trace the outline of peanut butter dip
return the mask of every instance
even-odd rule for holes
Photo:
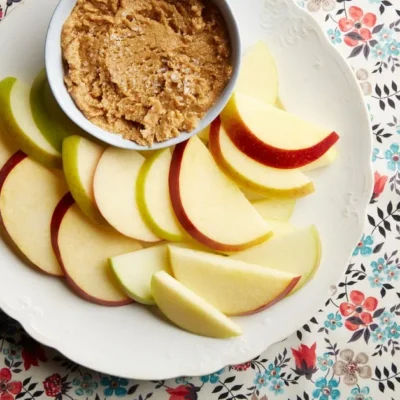
[[[196,128],[199,121],[218,99],[232,74],[230,43],[225,23],[219,10],[211,0],[78,0],[74,10],[64,25],[62,33],[62,49],[66,68],[65,83],[77,106],[90,121],[108,131],[116,133],[141,145],[151,145],[154,141],[159,142],[178,136],[182,132],[189,132]]]

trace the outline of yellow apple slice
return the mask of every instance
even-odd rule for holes
[[[298,290],[307,282],[317,269],[320,263],[321,255],[321,243],[318,231],[313,225],[286,234],[274,236],[268,241],[252,248],[235,254],[230,257],[234,259],[267,267],[297,275],[301,275],[301,279],[293,291]]]
[[[227,257],[179,247],[169,246],[171,266],[175,278],[184,285],[211,304],[225,315],[244,315],[261,311],[275,304],[286,296],[295,286],[300,279],[299,276],[243,262]]]
[[[183,329],[199,335],[216,338],[227,338],[241,335],[242,331],[240,327],[210,304],[202,298],[183,285],[164,271],[160,271],[153,275],[151,283],[151,289],[155,300],[162,313],[172,322]]]
[[[181,143],[175,147],[169,173],[169,186],[172,205],[179,222],[186,231],[198,242],[212,249],[223,252],[230,251],[238,251],[262,242],[272,235],[267,225],[237,186],[221,172],[207,149],[200,139],[195,136],[185,142]]]
[[[80,136],[74,135],[65,138],[62,147],[62,158],[65,177],[70,191],[77,204],[88,217],[95,222],[102,224],[106,223],[99,210],[95,202],[93,186],[94,177],[97,165],[104,151],[103,147]]]
[[[296,201],[295,199],[266,199],[262,200],[251,201],[253,205],[259,214],[265,219],[272,219],[287,222],[290,218],[293,213],[295,207]]]
[[[268,224],[273,233],[274,236],[279,235],[290,233],[295,231],[296,229],[293,225],[287,222],[282,221],[273,219],[270,219],[266,218],[265,220]]]
[[[300,170],[304,172],[311,171],[324,167],[328,166],[334,163],[338,156],[338,151],[336,147],[332,147],[321,157],[313,162],[309,164],[302,167]]]
[[[141,168],[137,181],[136,194],[137,192],[137,203],[143,218],[151,229],[158,237],[171,241],[183,241],[185,237],[184,231],[179,224],[173,210],[170,198],[168,182],[169,172],[172,157],[170,148],[155,153],[145,161]]]
[[[209,146],[214,159],[221,169],[239,185],[247,189],[261,194],[266,196],[278,198],[297,198],[305,196],[314,191],[314,186],[310,179],[297,169],[290,170],[271,168],[256,161],[245,154],[236,147],[229,137],[221,124],[218,118],[211,125]]]
[[[278,93],[278,72],[273,58],[266,45],[261,41],[259,41],[250,48],[243,58],[241,68],[236,87],[237,91],[244,93],[260,101],[270,104],[276,104]]]
[[[101,213],[108,223],[121,233],[129,237],[146,242],[156,242],[161,239],[154,234],[146,224],[141,215],[136,199],[136,182],[141,168],[145,160],[138,152],[110,147],[104,151],[96,168],[94,180],[94,194],[97,205]]]
[[[0,117],[1,131],[7,132],[21,150],[30,157],[48,167],[52,167],[61,168],[61,154],[51,146],[36,125],[32,115],[30,104],[30,89],[15,78],[7,78],[0,82],[0,105],[1,113]]]
[[[4,131],[5,127],[2,125],[1,120],[1,111],[0,113],[0,170],[4,167],[7,162],[11,157],[14,154],[19,150],[18,147],[14,141],[10,138],[9,134]]]
[[[127,295],[139,303],[147,305],[154,305],[155,303],[151,290],[151,279],[154,273],[162,270],[170,273],[170,269],[168,256],[167,245],[163,244],[144,249],[131,253],[125,254],[110,258],[110,263],[112,270],[124,291]]]
[[[50,234],[50,223],[54,209],[62,197],[67,191],[65,181],[56,174],[30,159],[21,152],[17,152],[6,164],[0,173],[0,183],[1,187],[0,198],[0,210],[2,222],[9,237],[27,259],[40,270],[48,274],[61,277],[63,274],[52,249]]]
[[[275,168],[290,169],[299,168],[316,160],[324,154],[340,139],[336,132],[332,132],[328,130],[275,107],[258,101],[244,94],[235,92],[221,114],[222,122],[231,140],[244,154],[263,164]]]
[[[209,140],[210,125],[209,125],[200,132],[199,132],[197,136],[203,141],[203,143],[207,144]]]
[[[121,254],[141,250],[141,245],[136,241],[123,236],[111,228],[92,223],[80,210],[69,193],[61,200],[54,211],[51,223],[51,237],[54,252],[65,275],[69,286],[79,296],[93,303],[106,306],[119,306],[128,304],[132,301],[122,290],[109,268],[108,258]]]

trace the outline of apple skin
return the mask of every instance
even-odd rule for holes
[[[10,158],[4,165],[0,171],[0,193],[4,183],[12,169],[27,157],[27,155],[21,151],[17,151],[17,152],[13,154]]]
[[[66,269],[63,263],[58,243],[58,234],[63,219],[66,213],[75,202],[71,194],[67,193],[60,201],[56,208],[55,208],[51,222],[51,240],[53,249],[57,259],[64,274],[67,282],[72,291],[82,298],[92,303],[104,306],[113,307],[117,307],[127,305],[133,303],[133,300],[129,299],[121,301],[106,301],[92,296],[86,293],[70,278]]]
[[[257,193],[267,197],[278,198],[298,198],[306,196],[314,192],[314,185],[311,181],[305,185],[301,187],[289,189],[283,189],[267,188],[250,181],[237,170],[232,167],[226,160],[221,150],[219,138],[219,134],[221,125],[221,120],[218,116],[211,124],[209,139],[209,149],[215,160],[222,170],[235,181],[240,187]]]
[[[179,176],[184,154],[188,141],[177,144],[173,152],[169,175],[169,186],[172,205],[176,216],[181,225],[190,236],[198,242],[214,250],[221,252],[234,252],[246,249],[262,243],[272,236],[273,233],[271,231],[264,235],[252,241],[238,245],[231,245],[218,242],[213,240],[200,232],[191,221],[186,213],[180,197],[180,181]]]
[[[241,117],[236,106],[234,95],[232,96],[227,105],[221,114],[221,119],[227,133],[233,142],[244,154],[260,163],[274,168],[287,169],[299,168],[311,163],[319,158],[329,150],[339,139],[339,135],[335,132],[331,133],[317,144],[308,148],[292,150],[286,149],[281,149],[270,145],[264,142],[254,135]]]

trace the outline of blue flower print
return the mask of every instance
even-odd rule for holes
[[[395,40],[391,41],[393,42],[387,43],[386,48],[388,54],[392,56],[399,56],[400,54],[400,42],[398,42]]]
[[[271,391],[276,395],[283,394],[284,390],[283,389],[284,385],[283,381],[275,379],[273,379],[270,384],[269,389]]]
[[[316,388],[312,393],[313,397],[322,400],[334,400],[339,399],[340,395],[340,391],[336,389],[339,384],[336,379],[332,379],[328,382],[326,378],[321,377],[316,380],[315,384]]]
[[[328,368],[332,367],[333,363],[333,360],[330,359],[328,353],[324,353],[322,356],[318,356],[317,358],[317,362],[318,368],[322,371],[327,371]]]
[[[372,397],[369,396],[370,390],[368,387],[365,387],[361,389],[360,387],[356,387],[351,390],[351,395],[353,396],[348,397],[347,400],[372,400]]]
[[[386,271],[386,278],[388,282],[394,281],[398,281],[399,280],[400,272],[396,265],[392,265],[388,267]]]
[[[86,373],[81,376],[83,377],[75,378],[72,383],[75,388],[76,386],[75,393],[76,395],[81,396],[85,395],[88,396],[92,396],[94,391],[98,387],[98,383],[96,382],[92,379],[92,375],[88,373]]]
[[[275,378],[279,378],[281,369],[280,367],[276,367],[274,364],[270,364],[265,372],[265,373],[268,378],[268,380],[271,380]]]
[[[386,329],[387,335],[389,339],[399,339],[400,337],[400,325],[396,323],[393,323],[393,325],[387,328]]]
[[[179,377],[175,379],[175,382],[178,384],[184,385],[188,385],[188,384],[192,378],[193,377],[181,376],[183,377]]]
[[[110,376],[110,377],[104,376],[106,377],[102,377],[101,381],[101,385],[106,387],[104,390],[104,394],[107,398],[114,395],[118,397],[123,397],[127,395],[127,390],[124,386],[128,386],[128,380],[124,378],[119,378]]]
[[[221,369],[211,374],[202,376],[200,378],[201,381],[205,383],[209,382],[214,384],[218,382],[219,380],[219,376],[224,372],[224,368]]]
[[[258,373],[257,372],[256,377],[253,382],[257,387],[259,389],[261,389],[263,387],[267,386],[268,380],[268,376],[264,373]]]
[[[373,276],[369,276],[368,279],[369,282],[371,287],[374,288],[381,288],[383,283],[383,277],[380,276],[380,274],[375,272]]]
[[[372,261],[371,264],[370,264],[373,270],[373,273],[379,273],[377,274],[384,272],[387,268],[387,266],[385,260],[382,258],[380,258],[376,261]]]
[[[374,58],[384,60],[387,54],[387,49],[386,47],[381,45],[382,44],[377,44],[371,49],[371,53]]]
[[[340,327],[339,328],[343,326],[341,314],[335,313],[337,314],[331,313],[329,315],[328,313],[327,319],[324,323],[324,326],[329,329],[332,330],[336,330],[337,327]]]
[[[372,248],[369,246],[373,245],[373,237],[368,235],[363,235],[363,236],[357,246],[354,250],[353,252],[353,256],[357,256],[359,254],[366,256],[372,254]]]
[[[23,347],[11,344],[10,345],[9,347],[4,346],[2,350],[3,354],[10,360],[19,360],[21,357],[22,348]]]
[[[394,315],[393,313],[386,311],[380,316],[379,321],[380,319],[380,326],[384,328],[391,325],[393,321]]]
[[[396,171],[397,168],[398,169],[400,170],[400,162],[399,145],[397,144],[393,144],[390,146],[390,150],[385,151],[385,159],[388,160],[387,166],[389,170]]]
[[[341,33],[339,29],[329,29],[327,32],[328,36],[333,44],[338,44],[342,42],[341,35]]]
[[[396,126],[396,133],[400,135],[400,124]]]
[[[392,30],[385,28],[381,30],[378,35],[379,40],[381,43],[392,42],[392,37],[393,33]]]
[[[381,4],[382,0],[368,0],[370,4]]]
[[[375,343],[379,343],[381,344],[385,342],[387,337],[386,336],[386,332],[380,327],[379,327],[373,331],[371,335],[372,337],[372,341]]]
[[[380,151],[378,148],[374,148],[373,151],[372,160],[374,163],[377,159]]]

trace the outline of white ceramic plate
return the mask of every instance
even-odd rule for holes
[[[252,316],[236,318],[245,330],[242,337],[230,340],[219,340],[200,337],[183,331],[151,314],[148,309],[137,306],[107,308],[87,303],[71,293],[62,281],[37,273],[25,265],[1,241],[0,246],[0,308],[23,324],[27,332],[40,342],[55,348],[82,365],[114,375],[142,379],[158,379],[184,375],[197,375],[210,373],[226,365],[243,362],[259,354],[272,344],[287,337],[317,311],[329,295],[329,288],[339,280],[353,249],[361,235],[365,212],[372,190],[370,122],[360,90],[349,67],[329,43],[315,21],[290,0],[230,0],[239,21],[244,48],[261,38],[266,41],[276,59],[280,75],[280,96],[286,107],[292,111],[328,126],[340,133],[339,158],[332,167],[312,173],[317,192],[299,202],[293,219],[295,224],[303,225],[315,222],[322,236],[323,248],[322,265],[314,279],[301,290],[270,309]],[[57,0],[27,0],[0,24],[0,79],[13,74],[29,83],[44,64],[44,41],[47,27]]]

